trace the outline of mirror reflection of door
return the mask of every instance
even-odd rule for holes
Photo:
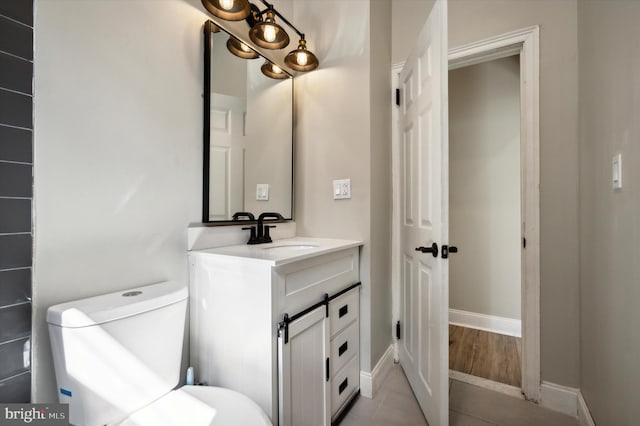
[[[293,79],[276,80],[267,77],[259,70],[265,59],[242,59],[231,54],[226,46],[229,35],[222,31],[212,34],[211,49],[210,137],[209,192],[209,210],[206,216],[209,221],[230,221],[234,213],[247,210],[257,216],[264,212],[278,212],[286,218],[292,218],[293,128]]]
[[[244,161],[245,145],[244,120],[246,108],[245,99],[241,97],[212,93],[211,98],[210,187],[210,207],[209,220],[227,220],[236,212],[244,210]]]

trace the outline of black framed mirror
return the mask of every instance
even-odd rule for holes
[[[236,217],[238,212],[251,212],[256,218],[263,212],[278,212],[287,220],[293,220],[294,90],[294,79],[290,77],[275,79],[266,76],[261,69],[266,60],[260,56],[255,59],[246,59],[233,55],[227,45],[230,39],[235,47],[239,39],[219,27],[213,21],[207,20],[204,26],[204,64],[203,195],[203,223],[214,225],[224,225],[237,224],[239,219],[246,223],[247,216]]]

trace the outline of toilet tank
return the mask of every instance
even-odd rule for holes
[[[46,313],[52,349],[59,402],[69,404],[70,424],[91,426],[109,424],[117,421],[168,393],[177,385],[179,380],[188,291],[186,287],[172,282],[165,282],[61,304],[50,307]]]

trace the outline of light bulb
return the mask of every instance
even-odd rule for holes
[[[221,7],[226,10],[230,10],[233,8],[234,4],[234,0],[220,0],[220,2],[219,2]]]
[[[276,37],[276,28],[272,25],[266,25],[264,28],[264,38],[267,42],[271,42],[275,41]]]
[[[240,48],[245,52],[251,52],[251,50],[245,43],[241,42],[240,43]]]
[[[298,65],[304,66],[307,64],[307,60],[308,58],[306,52],[302,51],[300,51],[296,53],[296,61]]]
[[[230,10],[233,8],[234,4],[234,0],[220,0],[220,6],[225,10]]]
[[[282,72],[281,68],[274,64],[273,66],[272,64],[272,71],[277,74],[283,73]]]

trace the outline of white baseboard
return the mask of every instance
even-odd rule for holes
[[[522,333],[521,328],[521,320],[482,314],[453,309],[449,309],[449,323],[455,325],[487,331],[512,336],[521,337]]]
[[[394,348],[392,344],[389,347],[373,369],[371,373],[360,371],[360,394],[365,397],[369,398],[373,398],[374,396],[380,388],[384,380],[394,364]]]
[[[579,389],[564,386],[548,382],[543,381],[541,385],[541,398],[540,405],[546,408],[574,417],[578,417],[578,407]]]
[[[581,392],[578,392],[578,419],[581,426],[596,426],[595,422],[592,417],[588,406],[585,401]]]

